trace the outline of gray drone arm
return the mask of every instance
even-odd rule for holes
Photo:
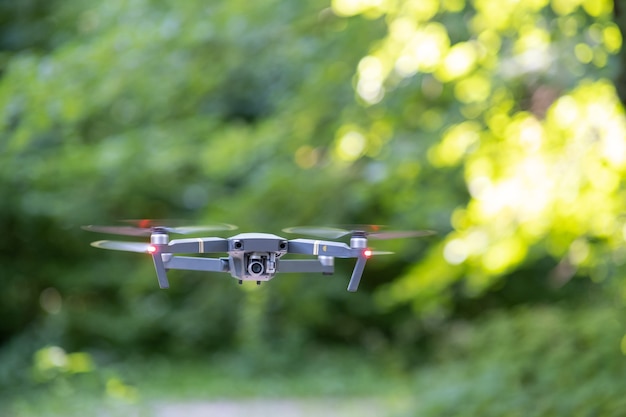
[[[228,240],[226,239],[215,237],[208,238],[195,238],[177,239],[170,241],[168,245],[164,248],[163,253],[224,253],[228,252]]]
[[[350,248],[346,243],[319,240],[305,239],[295,239],[288,242],[288,252],[294,254],[300,254],[318,256],[326,256],[342,258],[351,258],[358,257],[361,250]]]
[[[166,269],[176,269],[211,272],[229,272],[228,258],[212,258],[196,257],[174,256],[164,263]]]
[[[312,260],[302,260],[304,259],[290,260],[280,259],[278,262],[280,273],[314,273],[318,272],[326,275],[330,275],[334,273],[334,267],[333,262],[323,263],[319,260],[314,259]]]

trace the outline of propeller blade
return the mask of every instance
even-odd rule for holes
[[[371,251],[371,255],[373,256],[384,255],[391,255],[395,253],[396,252],[388,251]]]
[[[224,223],[214,223],[198,226],[186,226],[187,221],[179,219],[127,219],[125,220],[121,220],[121,222],[135,227],[144,229],[165,228],[178,229],[176,228],[185,229],[189,229],[202,228],[203,232],[208,230],[215,231],[232,230],[237,229],[237,226]]]
[[[230,230],[238,228],[233,225],[220,223],[212,225],[194,226],[168,227],[164,225],[165,221],[145,220],[128,220],[124,223],[130,223],[138,226],[102,226],[94,225],[82,226],[83,229],[88,231],[111,234],[131,236],[150,236],[156,230],[160,230],[171,233],[180,234],[191,234]]]
[[[164,227],[169,232],[179,234],[190,234],[210,232],[221,231],[234,230],[238,227],[233,225],[227,224],[216,224],[214,225],[197,226],[175,227]]]
[[[428,230],[402,231],[384,230],[386,226],[376,225],[345,225],[341,227],[328,227],[306,226],[294,227],[283,229],[283,232],[310,235],[330,239],[337,239],[349,235],[362,235],[376,239],[381,240],[417,237],[429,236],[435,234],[436,232]]]
[[[103,240],[99,241],[91,242],[91,246],[102,249],[106,249],[113,250],[133,252],[144,253],[150,253],[150,249],[152,245],[148,243],[134,242],[112,241],[108,240]]]
[[[328,227],[306,226],[298,226],[284,229],[282,230],[287,233],[297,234],[301,234],[320,237],[330,239],[336,239],[352,233],[348,230],[338,228]]]
[[[152,233],[152,229],[145,229],[128,226],[106,226],[89,225],[85,226],[81,226],[83,230],[94,232],[110,234],[132,236],[148,236]]]
[[[162,227],[170,225],[178,225],[182,222],[177,219],[124,219],[119,222],[130,225],[136,228],[147,229],[151,229],[157,227]]]
[[[414,231],[392,231],[374,232],[368,234],[371,238],[381,240],[393,239],[406,238],[420,237],[429,236],[436,234],[436,232],[429,230],[416,230]]]

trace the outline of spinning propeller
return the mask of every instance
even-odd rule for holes
[[[165,225],[175,223],[175,221],[169,220],[156,220],[143,219],[139,220],[127,220],[122,222],[131,226],[101,226],[93,225],[83,226],[82,228],[87,231],[111,234],[129,236],[150,236],[150,243],[103,240],[90,243],[94,247],[104,249],[143,253],[152,255],[157,274],[158,281],[161,288],[169,288],[169,283],[167,279],[166,270],[162,256],[159,252],[159,246],[165,245],[169,242],[168,233],[182,234],[184,235],[209,232],[232,230],[236,229],[236,226],[227,224],[216,224],[200,226],[182,226],[174,227]]]
[[[386,230],[386,226],[376,225],[360,225],[343,225],[339,227],[301,226],[283,229],[284,232],[289,233],[303,234],[313,236],[330,239],[338,239],[345,236],[350,235],[354,237],[370,237],[374,239],[382,240],[404,238],[421,237],[435,235],[435,231],[425,230],[416,230],[404,231]]]
[[[176,222],[171,220],[158,220],[143,219],[139,220],[126,220],[122,222],[132,224],[129,226],[104,226],[90,225],[81,227],[85,230],[95,232],[112,234],[130,236],[149,236],[154,233],[194,234],[199,233],[235,230],[237,227],[233,225],[220,223],[200,226],[187,226],[175,227],[165,225]]]
[[[134,252],[141,253],[152,253],[154,246],[148,243],[134,242],[113,241],[107,240],[103,240],[99,241],[91,242],[91,246],[98,248],[105,249],[124,251]]]

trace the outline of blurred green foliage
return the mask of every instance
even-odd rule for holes
[[[442,325],[433,341],[433,352],[429,361],[410,377],[375,355],[363,355],[354,349],[343,352],[325,349],[311,350],[306,361],[287,370],[277,368],[261,373],[254,373],[243,355],[219,355],[201,360],[185,359],[172,363],[167,357],[128,359],[105,370],[93,369],[85,373],[84,354],[68,353],[57,347],[46,347],[37,352],[34,370],[48,376],[39,380],[38,388],[0,402],[0,413],[18,416],[61,415],[83,415],[96,408],[112,415],[126,415],[142,411],[149,415],[149,411],[170,400],[174,404],[189,401],[261,398],[265,400],[292,398],[345,398],[374,400],[387,416],[463,416],[470,415],[499,416],[621,416],[626,406],[623,394],[626,374],[623,309],[615,309],[595,305],[575,308],[559,306],[521,307],[489,313],[477,320],[456,319]]]
[[[413,415],[428,416],[451,416],[470,415],[493,416],[621,416],[626,408],[626,402],[623,395],[626,370],[624,356],[626,345],[621,337],[624,332],[623,309],[595,308],[565,309],[553,306],[533,309],[521,308],[489,315],[475,323],[458,321],[448,325],[438,343],[437,360],[421,371],[417,378],[415,392],[419,393],[412,409]]]
[[[112,1],[99,4],[77,0],[54,2],[1,2],[0,55],[0,258],[0,343],[5,349],[1,382],[13,381],[39,348],[55,345],[73,353],[88,350],[99,360],[111,360],[110,355],[161,354],[188,356],[234,348],[255,359],[270,351],[285,364],[296,363],[303,348],[325,343],[359,345],[372,354],[398,355],[400,362],[414,363],[415,349],[429,347],[428,337],[448,318],[480,315],[485,309],[559,300],[576,303],[600,291],[622,304],[626,295],[623,202],[626,170],[626,119],[613,82],[622,41],[610,1],[528,0],[514,2],[446,0],[295,2],[232,2]],[[191,223],[222,222],[238,224],[243,231],[279,232],[283,227],[305,224],[379,223],[407,229],[430,228],[440,231],[440,238],[386,243],[380,249],[397,251],[397,256],[371,261],[358,294],[344,291],[352,264],[338,262],[335,277],[283,276],[260,288],[236,285],[225,275],[172,271],[170,291],[158,291],[151,262],[133,254],[100,252],[87,245],[92,238],[78,226],[131,218],[184,218]]]

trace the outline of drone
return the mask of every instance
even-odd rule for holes
[[[102,240],[90,243],[97,248],[149,254],[153,261],[160,289],[169,288],[167,270],[186,270],[230,273],[241,285],[245,281],[256,281],[257,285],[270,280],[278,273],[319,273],[326,275],[334,274],[334,258],[357,258],[347,289],[350,293],[357,291],[367,260],[376,255],[388,255],[394,252],[373,251],[368,245],[368,238],[381,240],[427,236],[435,233],[427,230],[403,231],[391,231],[377,225],[352,225],[345,228],[305,226],[282,229],[285,233],[306,235],[325,239],[321,240],[299,238],[289,239],[269,233],[240,233],[228,238],[216,237],[194,237],[170,240],[169,234],[187,235],[234,230],[238,227],[228,224],[175,227],[167,226],[162,222],[150,220],[129,220],[125,226],[82,226],[84,230],[101,233],[139,237],[150,237],[149,242],[141,242]],[[183,256],[179,254],[227,254],[219,257]],[[335,240],[350,236],[350,244]],[[299,255],[299,259],[289,259],[288,255]],[[309,256],[315,259],[301,259]]]

